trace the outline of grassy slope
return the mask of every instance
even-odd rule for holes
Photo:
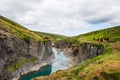
[[[97,37],[101,38],[108,37],[110,38],[110,41],[115,41],[113,42],[120,41],[120,26],[118,26],[110,28],[97,31],[96,31],[89,33],[77,36],[79,40],[84,39],[82,40],[86,39],[84,40],[90,40],[88,41],[93,40],[93,38],[99,38]]]
[[[119,58],[120,54],[120,27],[118,26],[116,27],[115,27],[107,29],[96,31],[89,33],[77,36],[67,39],[69,41],[75,41],[73,40],[77,39],[77,41],[82,42],[87,41],[85,42],[99,43],[97,42],[93,41],[93,37],[94,38],[100,37],[98,38],[105,37],[109,37],[112,42],[106,42],[100,43],[100,44],[104,45],[105,49],[104,54],[98,56],[92,59],[87,60],[67,70],[63,71],[59,71],[49,76],[37,78],[34,80],[120,80],[120,56]]]
[[[7,69],[8,71],[12,72],[18,69],[23,66],[23,65],[27,63],[31,63],[37,61],[39,59],[35,57],[31,57],[29,58],[23,58],[20,60],[19,60],[16,62],[8,66]]]
[[[39,41],[43,41],[43,37],[42,37],[31,31],[17,23],[2,16],[0,16],[0,29],[3,30],[4,30],[10,33],[14,34],[28,42],[31,40],[29,39],[32,39],[38,42]]]
[[[101,30],[95,31],[88,33],[76,36],[70,38],[68,41],[71,39],[75,40],[73,39],[75,39],[82,42],[88,41],[86,42],[90,41],[89,42],[93,41],[93,38],[103,38],[108,37],[111,39],[109,40],[113,42],[120,41],[120,26],[116,26],[116,27],[109,28]]]
[[[56,34],[43,32],[34,32],[42,36],[46,36],[50,38],[54,41],[57,41],[67,38],[67,36]]]

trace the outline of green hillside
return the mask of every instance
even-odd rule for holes
[[[104,29],[96,31],[91,32],[84,34],[76,36],[70,37],[65,39],[65,41],[70,42],[76,42],[77,45],[81,44],[83,42],[89,42],[94,43],[94,41],[95,43],[94,38],[98,39],[99,38],[107,38],[105,37],[109,38],[110,43],[111,42],[115,42],[120,41],[120,26],[115,26],[115,27]]]
[[[0,16],[0,30],[3,30],[9,33],[10,33],[14,34],[28,42],[31,40],[29,39],[32,39],[38,42],[39,41],[43,41],[43,37],[42,37],[31,31],[17,23],[13,21],[2,16]]]
[[[92,38],[101,38],[108,37],[111,39],[109,40],[113,42],[114,41],[120,41],[120,26],[117,26],[115,27],[110,28],[97,31],[92,32],[85,34],[77,36],[75,37],[79,40],[84,41],[84,40],[91,41],[94,39]]]
[[[29,39],[32,39],[38,42],[39,41],[44,41],[44,38],[47,37],[48,37],[55,41],[60,40],[65,38],[67,37],[62,35],[49,33],[41,32],[37,32],[28,30],[28,29],[21,25],[13,21],[2,16],[0,16],[0,26],[1,24],[0,28],[1,30],[5,30],[6,31],[7,29],[7,32],[14,34],[28,42],[31,40]]]
[[[42,32],[34,32],[40,35],[41,36],[45,36],[50,38],[54,41],[57,41],[62,40],[68,37],[63,35],[50,33]]]
[[[91,59],[89,59],[67,70],[62,71],[58,71],[54,73],[49,76],[43,77],[39,77],[34,80],[120,80],[120,56],[119,58],[120,54],[120,26],[118,26],[110,28],[97,31],[92,32],[85,34],[81,34],[83,35],[75,36],[64,40],[69,41],[77,41],[76,45],[77,44],[81,44],[83,42],[87,42],[96,44],[100,44],[103,45],[105,49],[104,50],[104,54],[103,54]],[[103,38],[105,37],[109,37],[110,41],[108,42],[102,42],[94,41],[93,38]]]

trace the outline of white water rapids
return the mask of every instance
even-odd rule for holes
[[[68,57],[64,56],[63,51],[60,51],[55,48],[53,48],[53,52],[55,55],[55,59],[53,63],[52,64],[52,73],[57,71],[60,70],[64,70],[70,68],[68,66],[68,62],[70,59]]]

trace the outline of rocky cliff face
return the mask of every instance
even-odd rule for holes
[[[88,59],[95,57],[101,54],[103,54],[104,48],[102,45],[98,44],[94,44],[85,42],[78,46],[75,46],[74,42],[68,42],[62,41],[57,43],[56,42],[55,46],[60,49],[64,51],[65,53],[65,55],[72,57],[74,63],[76,64]]]
[[[79,47],[75,47],[72,51],[73,56],[77,57],[75,59],[75,61],[76,63],[81,62],[88,59],[95,57],[103,53],[104,49],[105,48],[101,45],[96,45],[89,43],[82,43]]]
[[[8,66],[22,59],[23,58],[37,57],[39,62],[37,62],[38,64],[41,60],[41,64],[44,59],[45,59],[49,61],[53,55],[51,41],[43,42],[35,42],[35,41],[31,39],[30,42],[26,42],[26,41],[14,35],[3,30],[0,30],[0,80],[10,80],[14,77],[15,77],[16,72],[18,74],[17,76],[17,77],[21,75],[23,73],[18,71],[20,70],[18,69],[17,68],[18,73],[16,71],[15,73],[13,72],[8,71]],[[32,66],[36,65],[34,64],[35,65],[31,64]],[[30,67],[30,63],[29,66]]]

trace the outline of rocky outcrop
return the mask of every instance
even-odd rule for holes
[[[74,42],[68,42],[62,41],[57,43],[56,42],[55,46],[60,49],[64,51],[65,53],[65,55],[72,57],[74,63],[76,64],[88,59],[95,57],[101,54],[103,54],[104,48],[101,44],[97,44],[89,43],[85,42],[78,46],[75,46]]]
[[[63,40],[60,41],[55,43],[54,46],[57,48],[61,49],[70,48],[74,47],[75,42],[67,42]]]
[[[26,72],[24,70],[28,68],[30,68],[30,66],[33,67],[35,65],[39,67],[41,66],[39,65],[46,61],[47,62],[46,65],[49,61],[50,63],[51,58],[53,55],[51,41],[41,42],[37,42],[31,39],[30,38],[30,42],[26,42],[26,41],[18,37],[17,36],[7,32],[3,30],[0,30],[0,80],[10,80],[14,77],[16,77],[14,74],[16,73],[18,74],[17,76],[17,77],[20,76],[22,74],[24,74],[21,72],[20,71],[18,68],[17,71],[15,72],[11,72],[7,70],[8,66],[22,59],[23,58],[37,57],[38,59],[38,61],[32,64],[24,64],[27,65],[22,67],[25,67],[20,69],[24,69],[23,70],[24,73]],[[27,70],[28,73],[31,70]],[[19,71],[18,72],[18,73],[16,72]]]
[[[104,48],[102,45],[97,45],[89,43],[83,43],[79,46],[74,48],[72,51],[73,56],[77,57],[76,58],[75,61],[76,63],[81,62],[88,59],[95,57],[101,54],[103,54]]]

